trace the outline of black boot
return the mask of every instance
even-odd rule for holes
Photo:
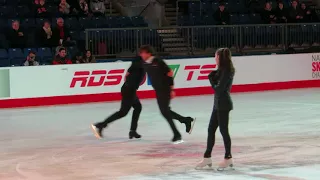
[[[184,123],[185,123],[186,127],[186,132],[190,134],[191,134],[195,120],[196,119],[190,118],[192,117],[187,117]]]
[[[184,142],[182,139],[181,135],[175,135],[172,140],[172,143],[175,144],[179,144]]]
[[[136,131],[130,131],[129,134],[129,139],[134,139],[132,138],[140,139],[141,138],[141,134],[140,136]]]
[[[100,124],[94,124],[96,125],[92,124],[91,123],[91,127],[96,137],[99,139],[103,138],[102,132],[103,128],[100,126],[98,125]]]

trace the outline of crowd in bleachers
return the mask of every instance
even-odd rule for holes
[[[22,65],[26,59],[32,60],[31,56],[36,55],[38,64],[50,64],[54,63],[53,59],[64,59],[58,57],[60,53],[56,53],[63,47],[66,51],[66,58],[73,59],[73,63],[89,62],[88,59],[76,61],[76,57],[80,54],[85,56],[85,47],[85,29],[94,28],[108,28],[131,27],[139,27],[147,25],[142,17],[137,17],[109,16],[106,12],[107,1],[97,0],[33,0],[0,0],[0,66],[18,65]],[[36,65],[36,63],[26,63],[24,65]],[[29,55],[29,50],[33,51]],[[65,61],[57,60],[61,63]]]
[[[298,0],[288,1],[283,1],[269,0],[265,1],[257,0],[231,0],[217,1],[206,0],[199,2],[190,2],[188,8],[188,13],[185,13],[178,18],[178,24],[190,26],[195,25],[226,25],[230,24],[234,25],[239,24],[262,24],[285,23],[298,23],[319,22],[319,18],[315,11],[306,6],[305,2],[299,2]]]

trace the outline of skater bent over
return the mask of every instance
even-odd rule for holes
[[[102,133],[103,129],[107,127],[109,123],[110,123],[121,118],[126,116],[131,108],[132,106],[134,110],[132,117],[131,126],[129,134],[129,139],[136,138],[141,138],[141,137],[137,132],[136,133],[138,120],[142,109],[141,103],[136,95],[136,92],[145,75],[145,73],[141,63],[142,63],[140,57],[135,60],[132,63],[127,73],[125,82],[122,87],[121,90],[122,99],[121,104],[120,110],[110,116],[102,122],[97,123],[91,126],[97,138],[101,138],[103,137]]]
[[[193,124],[194,123],[194,119],[190,117],[184,117],[170,110],[170,101],[174,94],[173,87],[174,89],[173,73],[172,71],[163,60],[154,56],[155,52],[151,46],[146,45],[140,48],[140,55],[143,61],[144,61],[143,65],[145,70],[149,77],[152,85],[156,92],[157,101],[162,114],[168,122],[174,134],[172,141],[175,145],[176,144],[183,142],[181,136],[174,123],[173,118],[178,120],[186,125],[186,132],[191,133]]]
[[[231,139],[229,134],[229,130],[228,126],[229,122],[229,113],[233,108],[233,104],[232,100],[230,96],[230,92],[235,72],[231,58],[231,51],[227,48],[221,48],[216,51],[215,58],[218,66],[218,70],[214,71],[209,74],[209,79],[212,86],[215,92],[214,99],[214,105],[208,129],[207,148],[205,152],[203,161],[196,166],[197,170],[206,166],[212,166],[211,154],[215,143],[215,133],[218,127],[219,127],[221,133],[223,138],[225,149],[225,154],[223,162],[219,164],[218,170],[233,166],[231,151]]]

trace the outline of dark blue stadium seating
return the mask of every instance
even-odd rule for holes
[[[37,57],[41,58],[39,59],[42,65],[43,64],[51,64],[54,55],[51,48],[41,47],[43,48],[38,48],[37,53]]]
[[[10,63],[10,62],[8,54],[6,49],[0,49],[0,67],[4,67],[12,65]]]
[[[12,48],[8,50],[8,53],[11,65],[17,66],[21,66],[25,60],[25,58],[24,54],[21,49],[18,49]]]

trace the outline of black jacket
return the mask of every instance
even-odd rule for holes
[[[277,18],[277,22],[282,23],[288,22],[285,20],[288,19],[288,13],[287,9],[283,8],[284,9],[281,9],[278,7],[275,12]],[[287,19],[282,18],[284,17]]]
[[[213,89],[215,90],[214,101],[214,109],[221,110],[232,110],[233,108],[233,103],[230,94],[231,87],[233,82],[234,75],[235,73],[228,69],[223,69],[225,70],[212,71],[209,75],[209,80]]]
[[[171,85],[172,87],[174,84],[173,77],[169,77],[168,74],[171,70],[169,67],[162,59],[155,57],[151,63],[144,62],[143,65],[144,68],[150,79],[151,83],[153,87],[157,93],[170,93],[171,89]]]
[[[13,29],[10,29],[7,34],[7,40],[9,41],[10,47],[11,48],[24,48],[26,44],[25,45],[26,41],[26,35],[23,30],[20,29],[17,31]],[[22,35],[24,36],[19,36],[19,32],[24,34]]]
[[[262,19],[264,23],[268,24],[275,23],[276,21],[276,13],[273,11],[272,10],[270,11],[264,9],[261,13],[261,19]],[[269,16],[274,16],[272,17]]]
[[[136,58],[138,59],[133,60],[131,65],[128,70],[128,75],[126,78],[126,80],[122,87],[123,88],[129,89],[133,91],[136,91],[139,87],[145,76],[145,72],[142,65],[142,61],[141,58]]]
[[[54,39],[53,34],[50,39],[47,39],[47,35],[43,28],[41,27],[42,28],[38,30],[37,39],[38,37],[38,42],[41,46],[42,47],[52,47],[56,45],[56,43],[54,43]]]
[[[226,9],[223,11],[221,12],[218,8],[214,14],[214,18],[217,22],[218,25],[223,25],[223,22],[227,24],[230,24],[230,14]]]

